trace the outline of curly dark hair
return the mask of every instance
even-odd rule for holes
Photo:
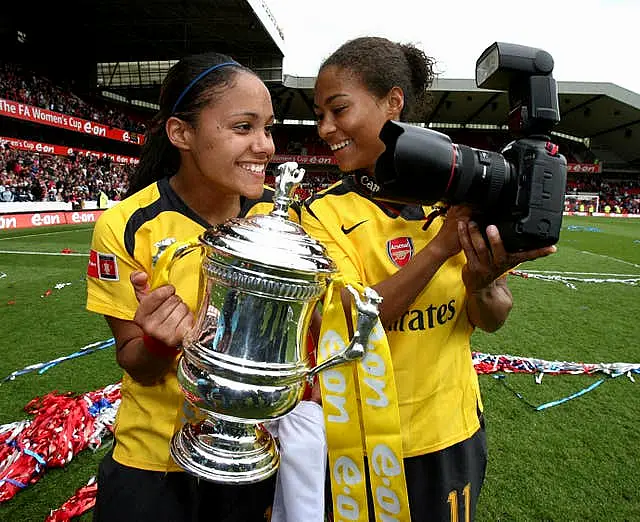
[[[323,62],[319,72],[330,66],[335,66],[355,73],[371,93],[380,98],[384,96],[394,87],[400,87],[404,94],[405,101],[403,110],[400,116],[403,121],[423,121],[430,107],[431,96],[429,90],[434,79],[434,70],[435,60],[412,44],[402,44],[380,37],[367,36],[354,39],[345,43]]]

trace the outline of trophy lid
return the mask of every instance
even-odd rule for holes
[[[326,253],[325,247],[306,233],[301,226],[289,219],[289,206],[293,201],[293,191],[304,175],[304,169],[299,169],[296,162],[288,162],[278,166],[279,175],[276,180],[273,211],[269,214],[254,215],[246,218],[232,218],[220,225],[207,229],[201,237],[202,242],[211,249],[217,259],[231,265],[235,265],[239,262],[245,262],[265,268],[314,274],[323,273],[329,275],[337,270],[333,262]]]

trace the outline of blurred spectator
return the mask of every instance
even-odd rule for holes
[[[0,186],[0,201],[5,202],[12,202],[14,199],[14,195],[10,188],[11,187]]]

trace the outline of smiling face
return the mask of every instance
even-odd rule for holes
[[[206,183],[206,187],[226,195],[242,195],[254,200],[262,195],[266,167],[276,149],[271,134],[274,116],[270,93],[261,80],[252,74],[243,71],[234,76],[231,86],[214,96],[211,101],[201,112],[195,127],[184,124],[182,137],[178,134],[178,143],[174,142],[182,152],[182,162],[178,175],[192,183]]]
[[[400,90],[392,91],[383,98],[378,98],[370,92],[358,77],[347,70],[333,65],[322,69],[318,76],[315,87],[314,108],[318,122],[318,131],[320,138],[327,142],[334,154],[341,170],[345,172],[361,169],[366,169],[373,172],[376,160],[384,150],[384,144],[379,138],[380,130],[386,121],[399,118],[402,105],[402,95]]]

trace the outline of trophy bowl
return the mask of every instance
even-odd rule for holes
[[[274,474],[280,461],[277,443],[262,423],[280,418],[290,412],[301,400],[307,383],[319,371],[363,356],[369,332],[377,317],[364,314],[357,320],[371,326],[357,329],[347,347],[312,368],[306,349],[307,333],[314,309],[336,272],[336,267],[321,244],[307,235],[299,225],[288,218],[293,191],[305,172],[292,162],[279,165],[272,213],[228,220],[223,224],[206,230],[197,240],[173,245],[162,254],[155,268],[152,288],[168,281],[169,270],[174,261],[196,248],[203,250],[199,306],[194,325],[183,341],[183,352],[178,363],[177,378],[186,400],[202,412],[204,420],[185,424],[172,438],[170,452],[175,462],[188,472],[202,479],[224,484],[246,484],[261,481]]]

